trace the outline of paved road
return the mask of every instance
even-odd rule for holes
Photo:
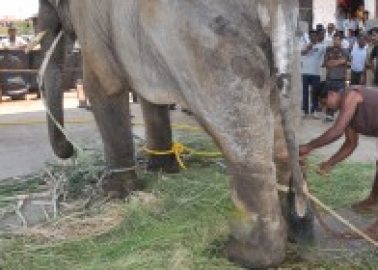
[[[52,153],[48,140],[46,126],[44,123],[30,124],[30,122],[45,120],[45,114],[41,100],[28,100],[26,101],[5,101],[0,104],[0,179],[4,179],[37,172],[43,168],[46,161],[59,161]],[[92,112],[82,109],[77,108],[78,104],[75,93],[67,93],[65,96],[65,111],[67,120],[75,119],[88,120],[83,124],[74,124],[70,123],[66,125],[68,131],[80,145],[84,145],[91,148],[96,147],[101,148],[101,142],[99,134],[93,120]],[[362,138],[358,149],[355,154],[350,159],[354,161],[373,162],[376,156],[376,149],[375,140],[367,138]],[[324,124],[319,120],[304,120],[303,127],[300,136],[303,141],[313,138],[325,130],[329,125]],[[195,123],[192,118],[185,115],[178,111],[172,112],[173,122],[180,123]],[[342,142],[340,141],[317,152],[321,155],[328,156],[335,152]],[[136,121],[140,121],[141,117],[139,106],[133,103],[132,108],[132,114],[136,116]],[[21,123],[24,122],[29,122],[29,124],[10,126],[3,125],[6,123]],[[135,132],[141,135],[143,134],[143,127],[136,127]]]
[[[13,101],[4,100],[0,105],[0,180],[38,172],[44,168],[45,163],[49,161],[63,162],[55,157],[49,144],[47,129],[45,122],[45,116],[44,107],[41,100]],[[78,104],[76,93],[66,93],[64,102],[65,106],[65,115],[66,123],[65,127],[68,133],[81,148],[102,149],[101,139],[93,118],[92,112],[85,109],[81,109],[77,108]],[[176,123],[182,123],[195,124],[192,118],[178,111],[172,112],[172,121]],[[132,112],[137,123],[142,121],[140,109],[138,104],[131,104]],[[132,131],[139,136],[143,136],[144,131],[142,126],[135,126]],[[85,123],[74,123],[70,120],[84,120]],[[7,125],[9,122],[18,125]]]

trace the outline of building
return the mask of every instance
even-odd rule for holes
[[[315,25],[320,23],[325,25],[331,22],[336,24],[336,18],[337,8],[340,4],[343,7],[348,10],[355,11],[361,4],[365,6],[365,10],[369,11],[369,17],[373,18],[377,17],[378,13],[378,0],[299,0],[300,6],[300,19],[307,22],[315,28]]]

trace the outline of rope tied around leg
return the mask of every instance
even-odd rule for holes
[[[115,174],[124,173],[135,171],[136,171],[138,167],[137,166],[133,166],[131,167],[127,167],[115,169],[106,169],[103,173],[99,179],[98,184],[101,184],[103,180],[107,177]]]
[[[208,151],[196,151],[196,150],[186,146],[179,142],[175,141],[172,145],[172,149],[164,151],[154,150],[149,149],[145,146],[144,145],[143,149],[147,154],[159,156],[168,155],[174,154],[177,161],[179,165],[182,169],[187,170],[187,168],[184,163],[182,159],[182,155],[185,153],[188,153],[192,155],[207,157],[211,158],[212,157],[218,157],[222,155],[221,152],[217,151],[212,152]]]

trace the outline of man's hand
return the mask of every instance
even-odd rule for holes
[[[310,153],[313,149],[306,144],[307,145],[300,145],[299,147],[299,151],[300,159],[301,161],[305,160]]]
[[[333,168],[333,166],[328,162],[322,162],[319,166],[317,170],[316,169],[317,174],[323,177],[329,173]]]

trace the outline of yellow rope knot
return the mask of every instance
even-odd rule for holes
[[[177,141],[173,142],[171,150],[164,151],[152,150],[148,149],[145,145],[143,148],[145,152],[151,155],[159,155],[157,156],[174,154],[178,163],[181,168],[186,170],[187,168],[184,164],[183,160],[182,159],[182,154],[186,152],[192,155],[196,155],[206,157],[217,157],[221,156],[221,153],[217,151],[218,152],[197,151],[191,148],[185,146],[181,143]]]

